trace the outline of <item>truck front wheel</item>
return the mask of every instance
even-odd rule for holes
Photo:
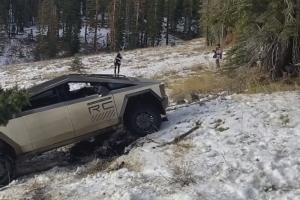
[[[160,128],[162,120],[161,121],[161,116],[159,112],[154,106],[147,104],[142,104],[135,106],[132,110],[128,111],[130,112],[126,119],[128,123],[127,127],[135,134],[140,136],[142,137],[154,132],[157,132]]]

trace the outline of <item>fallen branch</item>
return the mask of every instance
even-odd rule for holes
[[[127,155],[132,149],[143,146],[146,143],[151,142],[159,144],[160,143],[158,143],[155,141],[147,137],[143,137],[145,138],[141,138],[137,140],[132,143],[127,147],[126,147],[124,151],[124,155]]]
[[[145,143],[152,142],[158,144],[157,148],[158,147],[162,147],[168,145],[175,144],[182,140],[184,138],[192,133],[201,127],[201,122],[198,121],[196,124],[196,126],[191,129],[187,132],[177,137],[172,141],[171,142],[163,143],[161,144],[157,142],[152,139],[147,137],[141,138],[137,140],[132,143],[127,147],[126,147],[124,151],[124,155],[127,155],[132,149],[143,146]]]
[[[196,124],[196,126],[190,129],[190,130],[183,134],[175,138],[173,141],[161,144],[162,145],[158,145],[158,147],[161,147],[173,144],[177,144],[179,142],[184,138],[200,128],[201,127],[201,123],[203,123],[198,121]]]

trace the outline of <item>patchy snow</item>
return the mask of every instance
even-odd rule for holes
[[[210,69],[213,64],[214,60],[211,53],[204,53],[197,49],[205,47],[205,41],[202,39],[198,40],[195,40],[174,46],[175,47],[166,46],[155,48],[137,49],[139,50],[121,52],[123,59],[120,73],[127,76],[135,76],[165,80],[169,77],[169,73],[172,73],[187,76],[194,70],[201,67]],[[6,66],[1,68],[1,86],[5,88],[10,87],[16,84],[22,87],[29,87],[35,84],[42,82],[59,75],[64,74],[73,73],[68,70],[72,59],[60,59],[41,62],[28,63]],[[87,69],[87,73],[112,74],[114,73],[114,66],[113,64],[116,54],[103,54],[105,53],[91,56],[82,56],[82,62]]]
[[[163,123],[160,131],[138,140],[128,154],[119,157],[112,161],[96,158],[91,155],[87,162],[79,162],[71,165],[66,162],[66,152],[70,151],[64,147],[23,162],[19,169],[21,177],[14,181],[7,187],[0,189],[0,199],[79,199],[150,200],[213,200],[234,199],[238,200],[255,199],[272,199],[276,200],[289,199],[299,199],[300,165],[300,152],[298,139],[300,134],[300,107],[299,100],[300,96],[298,92],[288,92],[268,95],[261,94],[253,95],[231,95],[221,94],[215,98],[211,96],[201,99],[197,104],[180,106],[174,105],[169,108],[168,115],[169,121]],[[172,78],[171,74],[179,74],[187,77],[199,68],[212,69],[213,63],[212,54],[204,49],[204,39],[198,39],[171,47],[150,48],[122,52],[123,59],[120,73],[130,76],[152,77],[164,80]],[[1,86],[6,88],[17,84],[22,87],[29,87],[59,75],[69,73],[70,59],[58,59],[49,61],[14,65],[0,68]],[[100,54],[82,57],[88,73],[113,73],[113,61],[116,54]],[[174,139],[191,132],[177,143]],[[79,88],[81,84],[71,84],[71,90]]]
[[[10,39],[8,39],[3,42],[3,49],[0,50],[0,66],[6,66],[12,64],[25,63],[34,61],[34,49],[36,41],[36,38],[39,32],[36,26],[24,27],[24,33],[20,33],[14,36]],[[90,53],[94,43],[95,29],[89,26],[85,27],[85,23],[84,22],[81,28],[80,36],[81,46],[80,53],[85,54]],[[99,51],[107,49],[107,38],[110,31],[109,28],[102,28],[98,27],[97,32],[97,47]],[[169,44],[175,45],[183,42],[182,40],[171,34],[169,36]],[[164,29],[162,33],[161,41],[159,44],[160,46],[166,44],[166,38],[165,21],[164,24]],[[57,53],[58,58],[62,57],[67,53],[62,50]],[[59,33],[62,38],[63,35],[63,29],[59,29]],[[30,35],[32,32],[32,38]],[[86,33],[86,38],[84,37]]]
[[[44,198],[49,199],[104,199],[127,200],[131,199],[148,200],[185,200],[212,199],[221,200],[234,199],[238,200],[251,199],[299,199],[300,163],[300,151],[299,147],[300,123],[299,100],[300,96],[298,92],[288,92],[268,95],[259,94],[255,95],[238,95],[222,96],[204,103],[198,103],[187,107],[174,109],[168,112],[169,121],[163,123],[161,130],[139,141],[137,147],[131,150],[128,155],[123,155],[113,162],[104,170],[93,171],[94,167],[101,164],[101,160],[97,159],[87,164],[76,167],[55,167],[45,172],[24,176],[15,181],[7,188],[0,192],[0,199]],[[167,143],[197,126],[199,127],[180,141],[172,143]]]
[[[97,32],[97,38],[98,46],[101,47],[106,47],[107,43],[107,35],[109,34],[110,30],[106,28],[102,28],[98,27]],[[93,28],[89,27],[87,27],[87,41],[89,44],[93,44],[94,40],[95,30]],[[84,26],[81,30],[80,37],[82,43],[85,42],[85,28]]]
[[[27,44],[26,46],[22,47],[22,45],[20,41],[14,38],[9,40],[4,41],[4,47],[3,52],[0,56],[0,66],[4,66],[5,65],[18,63],[23,62],[27,62],[32,61],[33,58],[32,53],[33,45],[31,44]]]
[[[0,67],[12,64],[25,63],[33,61],[33,54],[36,40],[36,36],[40,33],[35,25],[30,27],[24,27],[24,33],[20,33],[14,36],[10,39],[6,39],[3,43],[3,49],[0,50]],[[79,52],[86,53],[87,44],[85,43],[87,41],[89,46],[93,45],[94,39],[94,29],[88,26],[86,34],[87,34],[85,42],[85,27],[84,24],[81,29],[80,35],[80,39],[82,46]],[[98,49],[102,49],[106,48],[107,44],[107,36],[109,32],[109,28],[98,28],[97,37],[97,45]],[[61,57],[67,53],[63,51],[59,51],[57,57]],[[63,32],[60,28],[60,35],[62,36]],[[32,39],[30,36],[32,30]]]

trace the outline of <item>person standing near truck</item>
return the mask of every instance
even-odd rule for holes
[[[121,64],[122,56],[118,50],[117,55],[115,58],[114,63],[115,66],[114,73],[116,77],[118,75],[119,77],[120,68]],[[118,68],[118,72],[117,70]]]

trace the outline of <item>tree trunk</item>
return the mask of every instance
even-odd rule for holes
[[[166,45],[170,44],[169,43],[169,18],[170,18],[169,14],[169,10],[170,0],[166,0],[168,1],[167,8],[167,23],[166,38]]]
[[[97,33],[98,25],[98,2],[99,4],[98,0],[96,0],[96,4],[95,15],[95,25],[94,40],[94,51],[97,52],[97,35],[98,31]]]
[[[102,7],[101,18],[102,18],[101,21],[101,28],[105,27],[104,26],[104,23],[105,19],[104,21],[105,16],[105,12],[104,7]],[[102,4],[102,6],[103,6],[103,5]]]
[[[88,1],[89,0],[86,0],[86,4],[85,7],[86,5],[85,19],[85,43],[88,44],[87,37],[87,31],[88,23],[88,19],[87,12],[88,14],[87,9],[88,5],[87,7],[88,3],[87,5]]]
[[[87,33],[88,25],[87,18],[85,21],[85,43],[88,44],[87,37]]]

